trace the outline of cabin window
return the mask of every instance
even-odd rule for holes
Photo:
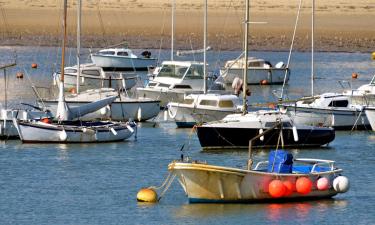
[[[191,86],[189,85],[182,85],[176,84],[176,86],[175,84],[173,88],[176,89],[191,89]]]
[[[199,104],[201,105],[212,106],[216,106],[217,105],[217,101],[215,100],[201,100]]]
[[[100,55],[115,55],[115,51],[102,51],[98,53],[102,54]]]
[[[192,65],[189,69],[186,74],[186,78],[191,79],[202,79],[204,74],[203,69],[203,65]]]
[[[64,69],[64,72],[67,73],[77,73],[77,70],[75,69]]]
[[[96,76],[100,76],[100,72],[97,70],[82,70],[82,74]]]
[[[188,68],[188,67],[183,66],[171,65],[163,65],[158,74],[158,76],[163,77],[168,77],[181,78],[183,77],[185,73]]]
[[[348,104],[348,100],[334,100],[330,102],[329,106],[332,107],[347,107],[349,103]]]
[[[248,65],[250,67],[261,67],[261,63],[258,61],[256,62],[249,62]]]
[[[195,101],[192,99],[184,99],[183,103],[186,104],[191,104]]]
[[[165,87],[169,88],[170,85],[168,84],[159,83],[158,87]]]
[[[117,55],[120,56],[128,56],[128,52],[118,52]]]
[[[232,101],[228,100],[221,100],[223,101],[219,101],[219,107],[222,108],[232,108],[234,105]]]

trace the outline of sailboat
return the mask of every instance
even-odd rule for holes
[[[262,139],[253,144],[258,147],[273,147],[278,145],[279,141],[277,133],[281,132],[283,135],[284,145],[290,147],[301,147],[322,146],[327,144],[334,140],[335,136],[335,132],[333,128],[323,127],[318,127],[296,124],[286,111],[282,109],[272,110],[263,110],[251,112],[247,112],[247,91],[243,91],[243,102],[242,113],[230,114],[225,117],[221,120],[203,124],[196,126],[197,134],[200,143],[203,149],[238,148],[247,148],[248,144],[248,140],[254,137],[258,134],[271,127],[278,122],[282,123],[281,131],[275,130],[267,135]],[[247,7],[246,11],[244,39],[244,56],[246,62],[248,57],[248,33],[249,13]],[[248,70],[246,64],[243,70],[243,90],[247,90],[247,76]]]
[[[81,14],[81,0],[78,0],[77,8],[77,67],[64,67],[64,85],[66,85],[65,74],[68,72],[69,86],[73,83],[72,77],[76,77],[74,93],[69,93],[69,95],[65,96],[65,102],[71,106],[76,107],[101,99],[109,97],[117,97],[108,107],[100,109],[89,114],[84,115],[79,118],[83,121],[89,121],[101,119],[110,119],[116,121],[126,121],[131,120],[144,121],[156,117],[160,111],[160,100],[142,97],[134,98],[128,95],[127,90],[132,87],[135,83],[131,81],[128,82],[121,72],[116,75],[112,75],[115,73],[104,72],[101,67],[91,65],[89,66],[80,64]],[[38,100],[38,105],[51,111],[52,112],[56,112],[58,105],[58,99],[50,96],[43,96],[43,98]],[[58,79],[56,83],[59,85],[61,74],[59,74],[54,77]],[[88,78],[97,82],[90,86],[90,82]],[[98,87],[98,80],[102,80],[101,85],[101,88]],[[85,80],[85,84],[82,88],[82,80]],[[103,76],[107,78],[102,81]]]
[[[207,41],[207,0],[204,1],[204,37],[203,56],[204,60],[203,67],[203,75],[204,79],[203,92],[202,94],[190,94],[184,97],[184,101],[180,102],[173,101],[168,103],[167,108],[169,117],[174,120],[178,128],[185,128],[192,127],[196,124],[199,123],[215,121],[219,120],[232,113],[240,112],[241,108],[240,107],[241,105],[239,97],[234,94],[217,92],[207,93],[207,61],[206,57]]]
[[[135,131],[136,124],[134,122],[120,123],[100,121],[96,122],[83,122],[78,120],[72,121],[80,116],[97,110],[106,106],[115,100],[116,97],[110,97],[74,108],[71,108],[66,104],[64,94],[64,77],[65,47],[67,32],[66,28],[67,10],[67,0],[64,0],[63,29],[62,51],[61,72],[59,87],[59,94],[57,111],[56,116],[58,123],[53,123],[49,120],[45,121],[20,121],[16,119],[13,119],[14,124],[19,134],[21,141],[26,142],[57,143],[72,143],[95,142],[121,141],[131,136]]]
[[[175,0],[172,0],[172,21],[171,44],[171,57],[170,61],[163,61],[162,64],[154,69],[151,74],[152,78],[145,87],[138,87],[137,90],[138,95],[141,96],[161,100],[161,107],[165,107],[170,101],[179,102],[183,102],[185,95],[203,93],[205,88],[204,85],[204,80],[207,80],[207,85],[211,86],[214,82],[214,80],[210,78],[206,78],[204,72],[206,66],[205,63],[194,61],[178,61],[174,60],[174,22]]]
[[[294,103],[283,104],[289,111],[300,123],[309,124],[315,124],[323,122],[322,125],[326,126],[330,126],[338,130],[344,130],[357,129],[357,130],[369,128],[369,122],[364,111],[364,107],[375,103],[375,90],[370,86],[374,86],[374,84],[365,85],[356,90],[347,91],[343,93],[325,93],[318,95],[314,95],[314,28],[315,0],[312,0],[312,14],[311,36],[312,36],[311,43],[311,96],[302,98]]]

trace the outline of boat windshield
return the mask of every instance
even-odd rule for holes
[[[158,75],[160,77],[168,77],[179,78],[183,78],[184,75],[188,69],[189,68],[185,66],[171,65],[163,65]]]
[[[186,79],[203,79],[204,73],[203,68],[204,70],[203,65],[192,65],[189,69],[186,74]]]

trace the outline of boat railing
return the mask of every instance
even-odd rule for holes
[[[293,163],[297,162],[299,162],[305,165],[302,165],[298,166],[298,165],[293,166],[294,170],[293,169],[293,173],[303,173],[305,172],[310,173],[326,171],[332,171],[335,169],[334,165],[335,161],[330,160],[316,159],[301,158],[297,158],[293,160]],[[254,170],[261,170],[263,166],[268,166],[269,162],[270,161],[259,161],[254,168]],[[312,166],[305,166],[306,164],[310,165]],[[299,171],[301,172],[296,172]]]
[[[334,167],[335,161],[331,160],[318,159],[302,158],[298,158],[294,159],[294,162],[300,162],[306,164],[310,164],[312,165],[311,172],[317,172],[317,168],[320,167],[328,167],[331,169],[329,170],[334,170]]]

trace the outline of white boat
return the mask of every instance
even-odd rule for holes
[[[273,65],[269,62],[263,59],[253,57],[249,57],[247,61],[248,71],[247,84],[252,85],[256,85],[263,84],[261,85],[270,84],[283,84],[285,79],[285,83],[289,82],[290,71],[283,62],[278,62],[277,64]],[[225,63],[224,68],[220,69],[220,75],[226,84],[232,84],[235,78],[237,77],[241,78],[243,75],[243,71],[245,64],[245,60],[243,56],[239,58],[234,60],[230,60]]]
[[[274,160],[270,157],[270,160],[260,162],[253,168],[244,169],[240,168],[211,165],[205,162],[193,161],[174,161],[168,165],[168,169],[172,174],[176,175],[187,196],[190,203],[223,203],[280,202],[284,202],[300,200],[315,200],[325,198],[330,198],[338,194],[347,192],[349,188],[349,181],[346,177],[342,176],[343,170],[336,167],[335,162],[330,160],[301,158],[296,158],[291,162],[287,159],[289,162],[281,162]],[[281,171],[286,168],[287,171]]]
[[[365,129],[369,128],[369,123],[363,109],[364,109],[364,105],[353,105],[351,101],[351,97],[347,95],[336,93],[326,93],[312,97],[303,98],[294,104],[285,104],[289,112],[295,119],[295,121],[299,123],[315,125],[330,126],[336,129],[345,130],[356,128],[357,129]]]
[[[90,89],[106,87],[112,87],[116,89],[121,89],[128,90],[135,86],[138,80],[138,76],[134,73],[124,72],[105,72],[102,68],[97,66],[93,64],[80,64],[79,85],[79,90],[84,91]],[[71,67],[64,67],[64,83],[65,91],[76,92],[75,88],[77,87],[78,66]],[[52,74],[54,78],[55,84],[59,82],[60,72]]]
[[[61,73],[59,85],[59,93],[56,117],[58,119],[58,123],[53,123],[50,121],[31,121],[23,122],[13,118],[14,125],[16,128],[20,137],[21,141],[25,142],[56,143],[75,143],[98,142],[121,141],[130,137],[134,132],[135,123],[133,122],[124,123],[108,122],[99,121],[99,122],[86,123],[81,121],[71,121],[88,113],[93,112],[104,107],[114,101],[116,97],[112,96],[74,108],[67,105],[65,101],[64,92],[64,78],[65,46],[67,35],[66,23],[67,11],[67,0],[64,0],[64,6],[63,25],[64,35],[62,43],[62,52]]]
[[[204,63],[200,62],[188,61],[164,61],[161,66],[155,73],[155,77],[144,87],[138,87],[137,90],[138,96],[146,97],[159,100],[161,101],[161,106],[164,107],[168,104],[167,103],[172,101],[179,102],[183,102],[185,95],[196,93],[203,93],[204,87],[204,76],[203,72],[204,68]],[[210,86],[213,82],[209,79],[208,80],[207,85]]]
[[[143,52],[141,57],[134,54],[131,49],[125,48],[110,48],[106,49],[103,49],[97,52],[90,55],[92,60],[94,64],[102,68],[107,71],[122,70],[130,70],[134,71],[147,70],[148,67],[152,67],[156,66],[157,59],[151,57],[151,52],[147,51]]]
[[[365,113],[369,122],[370,125],[373,131],[375,131],[375,106],[371,107],[366,107],[365,109]]]
[[[242,103],[240,103],[238,96],[229,94],[217,94],[209,93],[207,94],[191,94],[186,96],[183,102],[180,103],[176,102],[172,102],[168,103],[167,108],[169,117],[176,122],[177,127],[182,128],[192,127],[197,124],[208,122],[217,121],[222,119],[229,114],[241,112]]]
[[[156,117],[160,111],[160,101],[142,97],[136,98],[129,97],[123,92],[119,92],[110,88],[102,88],[98,89],[94,89],[85,91],[78,94],[70,94],[65,97],[65,100],[68,105],[72,107],[76,107],[85,104],[108,97],[113,96],[117,98],[109,105],[96,111],[80,117],[81,121],[91,121],[101,119],[108,119],[116,121],[126,121],[130,120],[145,121]],[[38,101],[38,105],[48,109],[52,112],[56,112],[58,103],[58,99],[43,99],[42,101]]]

